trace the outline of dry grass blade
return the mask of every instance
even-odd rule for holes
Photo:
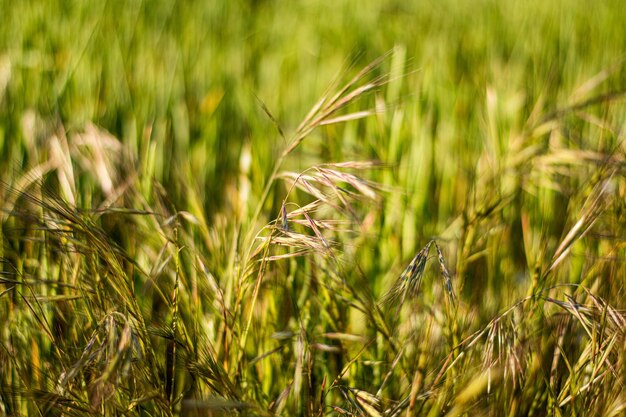
[[[303,213],[305,217],[308,222],[310,227],[318,239],[323,245],[326,252],[330,255],[332,255],[332,252],[330,250],[330,246],[326,239],[323,236],[320,230],[317,226],[315,222],[309,215],[305,210]]]
[[[320,121],[319,124],[321,126],[345,122],[349,121],[362,119],[376,114],[378,112],[370,110],[361,111],[340,116],[334,118],[330,118]]]
[[[280,415],[280,411],[285,405],[285,400],[289,397],[293,384],[294,383],[289,383],[283,390],[276,399],[271,402],[268,407],[269,410],[276,413],[276,415]]]
[[[363,180],[355,175],[331,169],[327,168],[320,168],[318,170],[321,176],[326,179],[329,179],[331,183],[345,182],[350,185],[362,195],[370,199],[375,200],[377,196],[375,189],[378,185],[370,181]]]
[[[321,187],[314,185],[319,183],[319,179],[311,175],[307,175],[290,172],[286,172],[279,175],[282,177],[294,187],[299,189],[314,197],[321,202],[329,205],[334,208],[340,208],[334,204],[331,196],[326,193]]]
[[[270,241],[274,245],[284,246],[304,250],[309,250],[320,253],[325,253],[328,248],[338,245],[336,242],[326,240],[322,237],[305,235],[305,234],[288,231],[281,231],[281,233],[271,237],[261,237],[257,238],[259,241],[264,242]]]
[[[324,206],[324,202],[319,200],[315,200],[303,206],[299,206],[296,208],[288,212],[288,218],[293,222],[295,217],[302,216],[304,211],[311,213],[315,212],[319,210]]]
[[[364,161],[349,161],[330,163],[326,163],[320,166],[328,167],[341,168],[345,168],[357,170],[362,170],[375,168],[382,167],[386,166],[379,161],[375,160],[366,160]]]
[[[76,205],[76,199],[75,174],[73,169],[69,146],[63,129],[59,127],[59,131],[58,135],[53,135],[49,140],[50,161],[55,165],[57,172],[57,176],[59,184],[64,196],[69,203],[74,206]]]
[[[609,173],[606,178],[595,185],[591,193],[585,202],[581,211],[579,218],[561,242],[553,256],[551,264],[546,273],[551,272],[555,267],[559,265],[569,252],[574,243],[584,237],[606,207],[608,203],[608,195],[611,191],[613,174]]]
[[[380,399],[374,395],[366,391],[354,388],[350,388],[350,391],[353,395],[357,403],[367,417],[383,417],[379,410],[381,403]]]
[[[331,332],[322,334],[323,337],[333,340],[337,340],[362,344],[363,344],[368,340],[364,336],[352,334],[344,333]]]
[[[347,220],[325,219],[317,220],[319,219],[314,219],[309,216],[311,220],[307,219],[292,219],[291,223],[311,228],[313,223],[317,229],[325,229],[340,233],[350,233],[354,231],[349,227],[351,223]],[[291,218],[291,212],[290,215]]]
[[[314,253],[313,251],[309,250],[297,250],[291,252],[282,254],[274,255],[270,255],[266,257],[266,261],[279,261],[285,259],[301,257],[310,255]]]
[[[85,128],[84,132],[72,136],[72,144],[74,148],[73,156],[82,166],[85,171],[93,173],[101,188],[107,197],[112,196],[115,192],[116,185],[119,180],[118,176],[122,150],[122,143],[114,136],[102,129],[92,124],[88,124]]]

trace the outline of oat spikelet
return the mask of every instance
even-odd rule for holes
[[[423,276],[424,271],[430,248],[434,241],[431,240],[427,245],[418,252],[411,262],[403,272],[390,290],[383,296],[382,305],[394,305],[397,303],[398,307],[402,306],[407,298],[414,297],[418,294]]]
[[[445,287],[451,302],[454,303],[456,302],[456,299],[453,288],[450,274],[446,266],[445,259],[443,255],[439,245],[435,242],[434,243],[437,251],[438,259],[442,276],[443,276],[444,280]]]

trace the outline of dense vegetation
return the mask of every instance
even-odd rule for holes
[[[0,416],[165,415],[449,416],[626,415],[625,285],[626,281],[626,103],[626,10],[620,0],[589,3],[582,0],[530,1],[303,1],[12,1],[0,0],[0,317]]]

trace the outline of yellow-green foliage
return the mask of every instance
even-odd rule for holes
[[[16,1],[0,0],[0,321],[0,415],[84,416],[262,415],[435,416],[624,415],[625,401],[626,171],[624,132],[626,116],[626,9],[620,0],[591,3],[581,0],[297,1]]]

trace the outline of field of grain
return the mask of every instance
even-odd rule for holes
[[[232,0],[202,1],[0,1],[0,416],[429,416],[626,416],[626,10],[620,0],[591,3],[581,0],[303,1]]]

